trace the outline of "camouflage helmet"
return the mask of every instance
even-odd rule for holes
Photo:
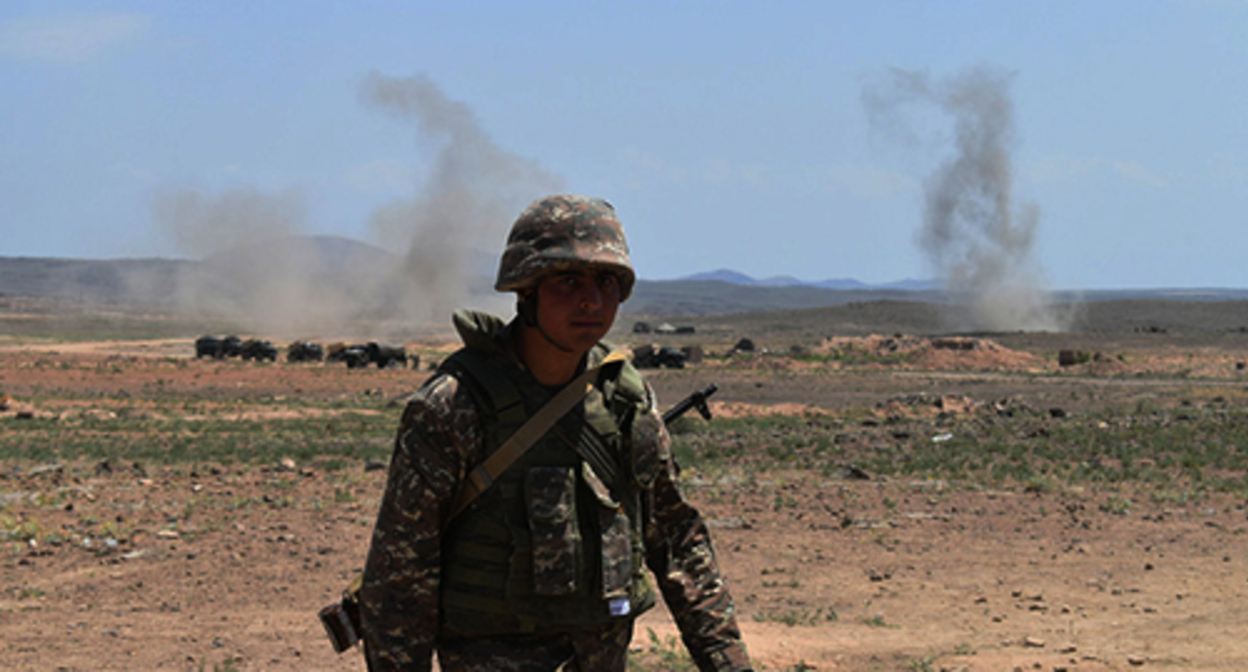
[[[500,264],[495,289],[501,292],[525,290],[536,286],[541,279],[549,273],[588,266],[600,267],[615,273],[619,279],[621,303],[630,296],[635,279],[622,226],[611,204],[602,199],[576,195],[556,195],[543,198],[531,204],[522,212],[513,225]]]

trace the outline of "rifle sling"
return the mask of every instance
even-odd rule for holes
[[[613,350],[596,366],[590,367],[565,387],[531,417],[493,453],[469,472],[463,483],[449,519],[454,519],[532,446],[593,389],[595,380],[604,365],[626,360],[625,354],[618,350]]]

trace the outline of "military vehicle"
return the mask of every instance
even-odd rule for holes
[[[220,359],[242,355],[243,341],[238,337],[233,335],[220,338],[206,334],[195,341],[196,358],[209,357]]]
[[[231,335],[221,339],[221,344],[217,358],[238,357],[242,355],[243,341],[237,336]]]
[[[404,345],[385,345],[370,341],[365,347],[369,361],[376,364],[379,369],[393,367],[406,368],[408,359]]]
[[[348,368],[362,368],[374,363],[379,368],[399,367],[406,368],[409,358],[403,345],[387,345],[374,342],[369,342],[365,344],[353,344],[337,343],[329,345],[326,361],[345,362]]]
[[[205,357],[218,358],[221,347],[221,339],[210,335],[204,335],[195,341],[195,353],[196,358],[201,358]]]
[[[366,346],[357,344],[336,343],[329,345],[325,360],[329,362],[345,362],[348,368],[361,368],[367,365],[370,361]]]
[[[287,347],[287,361],[290,362],[322,361],[325,357],[324,347],[316,343],[305,341],[294,341]]]
[[[725,356],[730,357],[738,352],[752,353],[756,351],[756,347],[752,339],[743,337],[727,352]]]
[[[646,344],[634,348],[633,365],[637,368],[684,368],[686,360],[686,354],[672,346],[663,346],[657,349],[652,345]]]
[[[277,348],[270,342],[266,340],[256,339],[250,339],[242,343],[240,349],[240,353],[241,358],[248,361],[252,360],[261,361],[265,360],[276,361],[278,352]]]

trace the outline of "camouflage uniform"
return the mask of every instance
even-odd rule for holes
[[[371,670],[429,670],[435,648],[443,670],[588,671],[625,670],[635,613],[600,627],[553,633],[457,638],[447,627],[440,608],[444,533],[460,484],[472,468],[487,458],[482,418],[467,383],[444,369],[430,378],[409,402],[401,422],[364,575],[361,608],[366,653]],[[704,520],[680,493],[668,435],[655,406],[652,389],[644,385],[648,406],[650,436],[634,436],[633,441],[653,441],[661,458],[643,522],[645,563],[653,574],[690,653],[701,670],[740,672],[751,669],[735,618],[733,602],[718,569]],[[513,323],[490,335],[513,359],[512,366],[523,368],[510,348],[509,330],[519,327]]]

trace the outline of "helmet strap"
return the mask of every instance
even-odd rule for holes
[[[537,327],[537,299],[535,290],[531,289],[517,293],[516,311],[525,326],[530,327]]]
[[[558,350],[567,353],[571,353],[576,351],[553,340],[540,324],[537,317],[537,294],[536,290],[518,293],[516,309],[524,325],[534,329],[552,346]]]

